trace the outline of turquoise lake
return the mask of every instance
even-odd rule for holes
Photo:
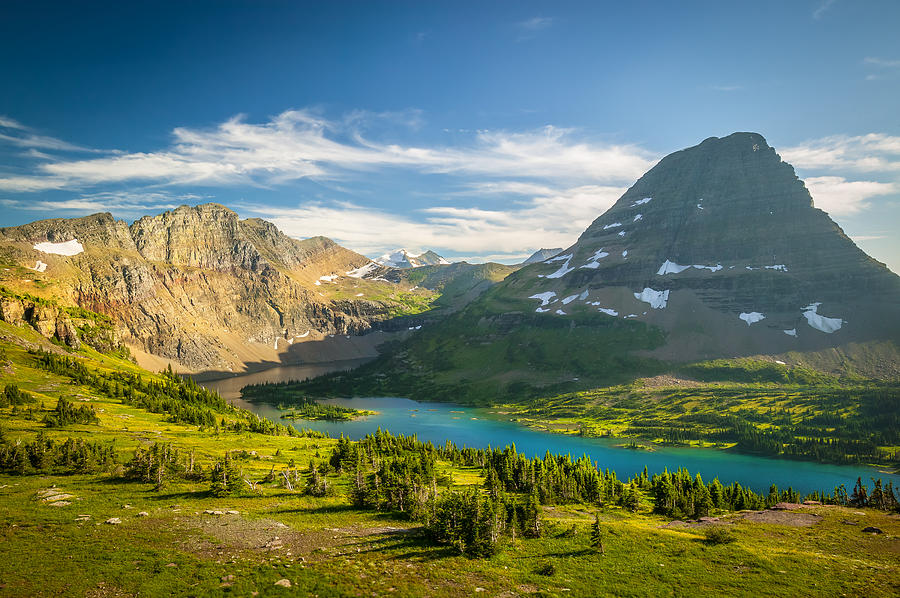
[[[716,477],[726,485],[736,481],[759,492],[767,491],[770,484],[775,483],[781,488],[792,487],[799,492],[806,493],[816,490],[830,492],[838,485],[845,484],[849,493],[860,475],[871,489],[871,477],[880,478],[900,488],[900,476],[865,466],[831,465],[811,462],[769,458],[713,449],[662,446],[653,451],[622,448],[623,439],[601,439],[549,433],[530,429],[514,422],[488,417],[485,410],[443,403],[422,403],[402,398],[374,398],[330,399],[324,402],[352,408],[378,411],[374,415],[347,422],[280,420],[281,411],[274,405],[248,403],[240,399],[239,390],[243,385],[256,382],[300,379],[320,373],[321,366],[293,366],[215,381],[202,382],[204,386],[217,390],[231,402],[269,419],[302,428],[328,432],[333,438],[342,435],[356,440],[380,428],[395,434],[416,435],[419,440],[441,445],[450,440],[460,447],[486,448],[515,444],[516,450],[529,456],[543,456],[546,452],[568,454],[575,458],[586,455],[602,469],[614,470],[623,479],[641,471],[646,466],[651,473],[685,467],[693,474],[700,473],[707,482]]]

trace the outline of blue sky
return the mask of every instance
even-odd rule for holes
[[[665,154],[734,131],[758,131],[799,171],[816,200],[864,250],[900,272],[900,35],[900,3],[894,1],[796,0],[789,2],[381,2],[88,2],[82,3],[4,2],[0,13],[0,225],[108,211],[126,220],[186,203],[221,202],[244,216],[266,217],[296,238],[323,234],[372,257],[397,246],[435,250],[451,259],[518,261],[539,247],[567,246],[637,178]]]

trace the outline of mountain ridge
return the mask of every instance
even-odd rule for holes
[[[4,259],[13,264],[29,263],[38,241],[59,242],[78,240],[84,249],[73,256],[39,254],[47,267],[34,275],[40,278],[38,288],[27,289],[112,316],[121,324],[120,334],[133,349],[167,359],[192,369],[236,369],[242,362],[275,358],[280,338],[289,345],[293,338],[334,334],[354,334],[370,329],[372,321],[389,317],[390,303],[364,300],[335,302],[326,299],[313,289],[322,275],[337,270],[344,272],[368,263],[368,259],[320,236],[301,241],[286,236],[273,225],[257,219],[240,220],[235,212],[216,203],[191,207],[185,205],[158,215],[142,217],[129,225],[103,213],[75,219],[51,219],[0,230]],[[5,282],[29,286],[22,279]]]
[[[388,325],[388,321],[427,310],[445,286],[454,297],[453,309],[476,296],[498,280],[495,269],[461,264],[442,274],[432,272],[411,284],[404,270],[382,266],[321,236],[300,240],[288,237],[273,224],[257,218],[240,219],[236,213],[221,204],[208,203],[141,217],[129,225],[106,212],[73,219],[51,219],[0,229],[0,283],[17,293],[66,305],[75,305],[114,318],[117,338],[126,344],[141,364],[155,370],[171,365],[180,371],[217,375],[286,363],[375,357],[376,347],[391,335],[368,335],[373,330],[406,331],[404,320]],[[10,296],[0,315],[40,329],[47,336],[78,340],[64,311],[58,313]],[[425,268],[451,268],[441,264]]]

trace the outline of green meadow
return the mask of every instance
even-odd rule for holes
[[[791,506],[788,510],[710,511],[711,521],[675,522],[657,512],[653,493],[631,482],[635,503],[552,499],[538,507],[539,537],[507,531],[498,537],[489,555],[473,557],[452,544],[438,542],[410,512],[353,506],[353,470],[329,465],[340,441],[313,434],[296,434],[273,424],[263,433],[247,429],[253,416],[229,407],[195,407],[212,409],[214,425],[176,422],[188,412],[169,405],[169,411],[153,412],[125,389],[99,391],[104,376],[128,374],[136,388],[165,388],[191,401],[206,396],[169,380],[168,375],[142,371],[122,355],[105,355],[86,347],[75,352],[51,345],[35,333],[0,323],[0,388],[13,383],[27,396],[24,403],[2,407],[2,441],[9,462],[0,478],[0,530],[4,555],[0,562],[0,593],[13,596],[245,595],[392,596],[510,596],[683,595],[709,592],[721,595],[896,595],[900,590],[900,517],[882,509],[832,505]],[[111,448],[111,463],[50,458],[40,468],[26,462],[19,471],[9,454],[40,437],[58,452],[69,438]],[[434,455],[435,492],[439,497],[471,489],[479,496],[487,496],[485,468]],[[39,348],[79,362],[97,379],[86,385],[41,366]],[[61,398],[93,411],[97,422],[48,425]],[[141,478],[139,455],[162,454],[174,454],[171,468]],[[216,491],[215,474],[227,460],[240,478],[236,488]],[[312,493],[309,480],[314,468],[323,489]],[[504,499],[522,505],[527,497],[512,490]],[[591,538],[594,523],[599,522],[602,551]],[[883,533],[862,532],[871,526]]]

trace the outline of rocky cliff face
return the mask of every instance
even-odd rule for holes
[[[122,336],[138,353],[145,352],[179,363],[191,370],[234,370],[246,361],[275,360],[277,352],[300,338],[317,338],[332,334],[355,334],[369,329],[372,323],[389,316],[390,304],[363,299],[334,302],[316,288],[320,276],[356,269],[370,260],[321,237],[300,241],[287,237],[269,223],[256,219],[240,220],[234,212],[216,204],[182,208],[139,219],[130,226],[103,213],[84,218],[47,220],[0,230],[0,254],[9,263],[33,270],[34,281],[7,275],[4,284],[34,283],[26,289],[114,317]],[[76,239],[84,249],[73,255],[54,254],[56,245]],[[51,243],[49,253],[34,248],[41,242]]]
[[[4,288],[0,293],[0,320],[16,326],[29,326],[48,339],[55,340],[77,350],[83,342],[102,352],[116,351],[122,349],[122,343],[108,318],[79,309],[62,307],[54,303],[45,301],[33,296],[21,295]]]

